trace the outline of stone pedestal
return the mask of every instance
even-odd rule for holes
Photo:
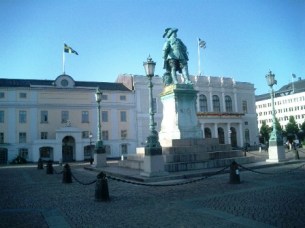
[[[154,155],[152,156],[144,156],[143,172],[140,173],[141,176],[149,177],[153,177],[164,176],[168,174],[164,171],[164,159],[162,155]]]
[[[95,168],[99,168],[107,166],[106,157],[106,153],[94,153],[94,160],[93,165]]]
[[[279,146],[275,145],[276,146],[269,146],[268,151],[269,157],[270,158],[265,161],[267,162],[277,162],[284,161],[285,159],[285,151],[284,146],[280,145]]]
[[[284,149],[282,137],[275,131],[272,131],[270,135],[268,152],[269,156],[269,159],[265,161],[268,162],[277,162],[284,161],[285,159],[285,149]]]
[[[184,84],[173,84],[164,88],[163,92],[161,94],[161,101],[163,104],[163,117],[161,125],[161,130],[159,134],[159,140],[162,147],[166,146],[170,143],[172,139],[194,139],[203,137],[202,131],[199,124],[196,113],[197,113],[196,108],[197,91],[193,87],[192,85]]]

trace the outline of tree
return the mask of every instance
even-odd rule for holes
[[[286,128],[287,139],[288,139],[291,144],[292,142],[295,138],[295,137],[298,133],[299,132],[299,128],[295,120],[294,116],[290,116],[289,118],[289,122],[287,123]]]
[[[266,121],[262,121],[262,125],[260,129],[260,143],[267,143],[265,142],[269,141],[269,135],[271,131],[271,129],[266,123]]]
[[[282,134],[283,132],[283,130],[278,119],[276,117],[275,119],[275,126],[278,133]]]

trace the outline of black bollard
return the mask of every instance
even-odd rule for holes
[[[65,183],[72,183],[72,175],[71,170],[69,164],[65,164],[63,170],[63,178],[62,182]]]
[[[233,161],[230,166],[230,182],[228,183],[233,184],[240,184],[240,176],[239,172],[238,165],[235,161]]]
[[[297,160],[301,159],[299,158],[299,154],[297,149],[294,150],[295,158]]]
[[[101,172],[97,175],[97,179],[95,189],[95,200],[98,201],[108,201],[110,200],[109,196],[108,185],[106,174],[102,172]]]
[[[37,165],[37,169],[43,169],[43,162],[41,158],[39,158]]]
[[[47,174],[53,174],[53,169],[52,162],[50,159],[47,163],[46,175]]]

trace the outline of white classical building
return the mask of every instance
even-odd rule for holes
[[[149,132],[149,124],[148,79],[143,75],[119,75],[115,83],[102,82],[76,81],[70,76],[63,74],[53,80],[15,79],[0,79],[0,163],[5,163],[20,155],[30,161],[36,161],[40,158],[66,162],[71,161],[82,161],[91,157],[97,136],[97,104],[94,97],[97,87],[103,92],[103,98],[101,102],[101,111],[102,137],[108,157],[119,157],[123,154],[132,154],[136,152],[136,148],[144,145]],[[192,79],[195,88],[198,92],[197,113],[205,138],[218,138],[221,144],[230,143],[234,147],[242,147],[246,143],[253,145],[257,143],[258,126],[256,117],[254,87],[252,83],[236,82],[230,78],[200,76]],[[163,110],[159,95],[163,89],[162,77],[155,76],[153,80],[153,101],[155,114],[156,130],[160,131]]]
[[[305,121],[305,81],[298,77],[298,80],[294,82],[289,83],[283,86],[278,90],[274,92],[275,96],[274,100],[275,106],[276,117],[278,120],[283,130],[289,121],[289,117],[293,116],[299,126]],[[271,97],[270,93],[266,93],[258,96],[256,96],[256,110],[258,118],[258,129],[260,129],[263,122],[265,120],[267,125],[272,126],[272,110]]]

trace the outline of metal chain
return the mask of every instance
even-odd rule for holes
[[[90,182],[86,183],[82,182],[75,177],[71,171],[71,176],[72,176],[74,180],[80,184],[85,185],[90,185],[96,183],[97,180],[94,180]]]
[[[268,175],[279,175],[287,173],[290,173],[297,170],[298,169],[300,169],[305,166],[305,163],[293,169],[283,172],[272,173],[264,172],[257,171],[253,169],[248,168],[239,164],[237,165],[241,168],[254,173]]]
[[[110,179],[121,182],[130,184],[137,185],[153,187],[165,187],[176,186],[188,184],[194,183],[208,178],[209,177],[216,175],[225,171],[225,170],[230,167],[228,166],[216,172],[209,175],[206,175],[202,177],[198,178],[183,182],[171,184],[150,184],[139,182],[131,181],[124,179],[119,178],[108,175],[107,177]]]

